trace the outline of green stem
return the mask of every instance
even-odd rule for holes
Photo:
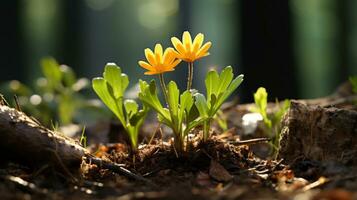
[[[167,90],[163,74],[161,74],[163,73],[159,74],[160,83],[164,96],[166,104],[168,105],[168,101]]]
[[[209,136],[210,127],[211,123],[211,122],[210,118],[208,121],[204,122],[203,133],[203,141],[207,141],[207,140]]]
[[[189,62],[188,65],[188,75],[187,84],[187,88],[188,92],[192,87],[193,77],[193,62]]]

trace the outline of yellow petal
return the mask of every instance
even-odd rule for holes
[[[207,52],[208,53],[202,54],[199,55],[199,57],[198,55],[196,59],[201,59],[199,58],[205,57],[211,54]]]
[[[163,56],[163,60],[164,64],[167,60],[169,60],[171,55],[172,55],[171,51],[174,50],[172,48],[169,48],[165,49]]]
[[[175,68],[181,61],[181,59],[176,59],[171,65],[172,68]]]
[[[142,61],[139,61],[138,64],[145,69],[150,70],[148,71],[154,70],[154,68],[146,62]]]
[[[157,64],[162,63],[163,48],[162,48],[161,44],[156,44],[155,47],[155,55],[157,63]]]
[[[175,37],[172,37],[171,40],[172,43],[175,48],[180,54],[184,54],[185,53],[185,49],[183,45],[179,39]]]
[[[148,75],[153,75],[158,74],[161,72],[153,71],[148,71],[143,74]]]
[[[199,33],[195,38],[193,42],[193,48],[192,52],[197,52],[202,45],[204,39],[204,35],[201,33]]]
[[[167,71],[165,72],[170,71],[174,71],[174,67],[176,66],[168,65],[167,66],[166,65],[164,69],[161,70],[163,71]]]
[[[192,39],[190,33],[187,31],[186,31],[183,33],[182,42],[183,40],[183,44],[186,50],[186,52],[191,52],[192,46]]]
[[[154,54],[149,48],[146,48],[144,52],[145,52],[145,54],[146,58],[151,65],[156,65],[156,62]]]
[[[182,57],[181,54],[174,50],[171,52],[171,53],[174,58],[178,58]]]
[[[211,47],[212,43],[210,42],[208,42],[204,44],[201,49],[197,52],[196,56],[198,57],[202,56],[201,57],[206,54],[209,48]]]

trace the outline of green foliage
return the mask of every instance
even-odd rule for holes
[[[207,118],[203,116],[201,118],[198,114],[194,103],[194,99],[192,95],[189,91],[185,91],[181,94],[175,82],[171,81],[167,84],[168,104],[167,108],[163,107],[159,99],[156,84],[153,79],[150,83],[140,80],[140,89],[139,98],[143,103],[157,112],[159,121],[169,126],[173,130],[175,138],[175,146],[178,151],[182,151],[184,148],[184,140],[185,138],[191,130],[201,124]]]
[[[261,87],[259,87],[254,95],[254,99],[256,107],[257,108],[253,111],[259,113],[262,115],[263,119],[264,122],[267,127],[267,128],[271,129],[272,127],[272,121],[268,118],[267,111],[268,93],[267,93],[265,88]]]
[[[254,99],[256,107],[252,109],[252,112],[256,112],[261,114],[263,118],[263,121],[267,129],[268,134],[269,132],[269,137],[271,137],[271,141],[270,143],[273,148],[272,154],[274,157],[279,149],[279,144],[281,135],[281,122],[282,118],[290,106],[290,100],[284,100],[283,104],[281,105],[277,100],[275,105],[279,108],[272,115],[268,115],[267,112],[268,98],[268,94],[265,88],[261,87],[259,87],[254,95]]]
[[[235,78],[234,77],[233,71],[232,67],[228,66],[219,74],[215,70],[208,72],[205,80],[206,90],[206,98],[200,93],[195,94],[195,104],[198,110],[201,117],[207,119],[204,123],[204,128],[203,132],[204,132],[203,138],[205,141],[209,137],[209,133],[211,121],[215,116],[219,110],[222,105],[227,99],[238,87],[242,83],[244,75],[240,75]]]
[[[127,75],[121,72],[121,68],[112,63],[108,63],[105,67],[103,77],[94,78],[92,82],[92,87],[96,93],[107,107],[112,111],[122,124],[129,136],[131,144],[133,149],[136,150],[138,145],[138,135],[140,128],[143,123],[146,116],[148,110],[146,106],[143,106],[143,109],[139,110],[138,104],[133,100],[124,100],[124,95],[125,91],[129,84],[129,80]]]
[[[221,110],[218,110],[217,114],[215,115],[214,119],[217,123],[220,128],[224,131],[226,131],[228,128],[227,120],[225,115],[224,114]]]
[[[76,121],[84,121],[84,117],[88,118],[101,118],[105,115],[102,108],[98,106],[91,101],[84,98],[80,93],[80,92],[89,87],[89,81],[84,78],[77,79],[76,75],[71,68],[65,65],[59,65],[55,59],[49,57],[41,60],[41,68],[43,76],[37,79],[34,87],[30,87],[16,80],[11,81],[3,86],[2,90],[6,95],[7,99],[11,99],[11,95],[17,95],[19,100],[20,105],[23,110],[38,119],[44,124],[51,127],[51,121],[58,121],[60,126],[72,123]]]
[[[352,90],[356,95],[357,93],[357,76],[353,76],[349,78],[349,80],[352,86]]]

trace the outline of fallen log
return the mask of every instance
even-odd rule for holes
[[[89,154],[87,150],[74,140],[59,133],[53,130],[50,130],[44,127],[36,120],[17,110],[4,105],[0,105],[0,153],[2,159],[9,159],[19,161],[31,166],[37,166],[45,164],[49,164],[56,167],[72,169],[78,169],[81,163],[83,156]]]
[[[349,110],[332,107],[310,106],[297,101],[292,101],[291,106],[288,112],[284,117],[282,124],[282,137],[280,141],[280,150],[277,158],[283,158],[287,164],[291,164],[298,159],[306,159],[318,161],[335,161],[347,164],[357,164],[357,112],[353,110]]]
[[[44,165],[50,165],[61,171],[68,173],[68,175],[72,175],[71,172],[79,172],[80,167],[82,162],[86,162],[90,164],[95,164],[101,168],[110,170],[132,179],[145,182],[150,184],[152,183],[140,175],[138,175],[133,173],[119,164],[108,161],[104,161],[91,155],[88,150],[83,147],[76,141],[62,134],[44,127],[35,119],[28,116],[22,112],[4,105],[0,97],[0,155],[1,161],[13,160],[18,161],[26,166],[36,167],[40,167]]]

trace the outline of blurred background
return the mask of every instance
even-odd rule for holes
[[[357,74],[357,0],[288,0],[284,1],[232,0],[6,0],[1,2],[1,24],[0,51],[1,65],[0,82],[15,79],[30,85],[41,75],[40,59],[46,56],[52,56],[62,63],[71,66],[80,77],[92,78],[101,75],[105,64],[110,61],[118,64],[134,83],[140,78],[148,80],[155,77],[143,76],[144,70],[137,65],[138,60],[144,59],[144,48],[153,48],[156,42],[160,42],[166,47],[170,45],[171,36],[181,37],[183,31],[188,30],[194,35],[200,32],[205,33],[205,41],[212,41],[211,55],[195,63],[195,78],[194,87],[202,89],[205,72],[211,69],[232,65],[237,75],[241,73],[245,74],[245,80],[239,91],[240,99],[244,102],[254,101],[252,95],[259,86],[267,87],[270,98],[313,98],[331,94],[337,86],[351,75]],[[185,88],[187,66],[182,62],[175,73],[167,73],[167,79],[175,79]]]

